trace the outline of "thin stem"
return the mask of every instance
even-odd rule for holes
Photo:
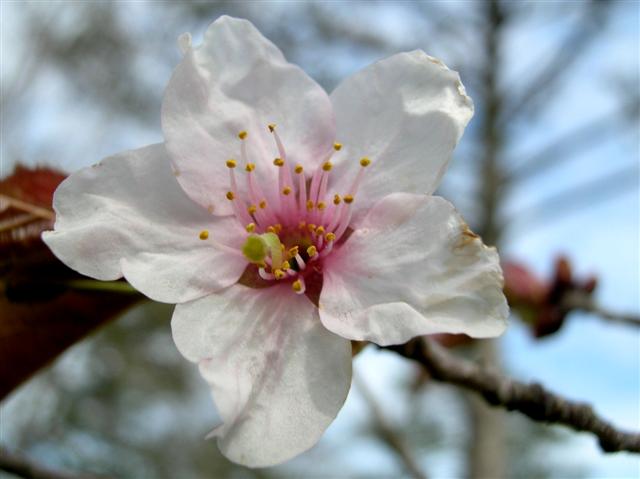
[[[548,390],[538,383],[526,384],[503,376],[490,369],[482,367],[474,362],[460,358],[450,353],[433,341],[423,338],[417,338],[404,345],[386,347],[405,357],[420,363],[435,380],[447,382],[478,393],[490,404],[521,412],[533,420],[567,426],[577,431],[590,432],[596,436],[603,451],[608,452],[626,451],[640,453],[640,434],[627,432],[619,430],[596,414],[589,404],[571,401]]]
[[[403,464],[407,472],[415,479],[426,479],[427,476],[421,471],[417,463],[408,448],[405,442],[390,425],[383,413],[373,394],[363,380],[358,376],[354,374],[353,379],[353,384],[357,387],[372,413],[375,423],[379,435],[385,442],[396,454]]]

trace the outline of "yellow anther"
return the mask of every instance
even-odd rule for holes
[[[314,232],[316,229],[316,225],[311,223],[307,225],[307,229],[311,232]]]
[[[336,235],[332,232],[330,232],[325,235],[325,239],[329,242],[335,241],[336,237]]]
[[[229,168],[235,168],[237,165],[236,161],[234,159],[230,159],[226,161],[226,166]]]
[[[275,227],[271,225],[266,228],[266,231],[272,233],[276,233]]]
[[[304,171],[302,165],[298,165],[300,164],[296,165],[294,170],[296,174],[300,174]]]
[[[245,169],[247,172],[251,172],[255,170],[255,164],[253,163],[247,163]]]
[[[235,199],[235,196],[233,192],[232,191],[228,191],[226,194],[226,198],[231,201]]]
[[[301,291],[302,291],[302,282],[298,279],[292,283],[292,289],[297,293]]]
[[[322,165],[322,169],[325,171],[329,171],[331,170],[333,165],[332,164],[331,162],[327,161]]]
[[[289,186],[285,186],[282,191],[282,194],[287,195],[289,195],[292,191],[292,190]]]
[[[315,233],[319,235],[323,235],[325,231],[325,228],[322,226],[318,226],[315,231]]]
[[[252,233],[255,231],[256,227],[255,223],[251,222],[253,223],[249,223],[245,228],[247,232]]]
[[[273,161],[273,163],[275,166],[282,167],[284,164],[284,160],[281,158],[275,158]]]
[[[268,124],[268,128],[270,132],[274,132],[274,131],[276,128],[276,124],[270,123],[272,124]]]
[[[286,275],[286,273],[281,269],[275,269],[273,272],[274,275],[277,280],[279,280],[285,277]]]
[[[360,159],[360,164],[362,167],[366,167],[370,165],[371,161],[369,158],[365,157],[364,157]]]
[[[312,200],[308,200],[307,199],[306,208],[308,211],[312,211],[314,206],[314,204]]]
[[[309,257],[314,257],[317,253],[317,249],[315,245],[312,245],[307,248],[307,253]]]
[[[350,204],[354,201],[354,197],[351,195],[345,195],[343,199],[345,203]]]
[[[296,256],[299,252],[299,246],[294,246],[288,250],[290,257],[292,257]]]
[[[333,145],[334,150],[336,151],[340,151],[342,147],[342,144],[338,142],[335,142]]]
[[[246,139],[248,135],[247,131],[243,130],[238,133],[238,138],[242,140],[244,140]]]
[[[262,199],[264,200],[260,201],[259,206],[261,209],[265,209],[267,207],[267,203],[266,200]]]
[[[289,262],[287,261],[283,261],[282,265],[282,269],[284,270],[288,270],[291,267]]]
[[[340,204],[341,200],[341,197],[337,194],[335,194],[333,200],[334,205],[336,205]]]
[[[257,209],[256,205],[252,205],[248,206],[247,210],[249,214],[253,214],[255,213]]]
[[[208,230],[203,230],[199,233],[199,237],[201,240],[205,240],[209,238],[209,234]]]
[[[326,204],[324,202],[320,202],[316,204],[317,208],[317,209],[321,211],[325,209],[326,208]]]

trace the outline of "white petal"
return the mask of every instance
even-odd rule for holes
[[[247,263],[242,257],[216,247],[214,241],[235,247],[239,252],[243,234],[242,228],[231,218],[215,218],[188,198],[175,180],[164,146],[159,144],[109,157],[96,165],[73,174],[62,183],[55,193],[54,206],[57,214],[53,232],[45,232],[42,237],[57,257],[70,267],[82,274],[101,280],[112,280],[125,276],[134,287],[154,300],[171,303],[191,300],[236,283]],[[199,240],[200,231],[209,230],[209,240]]]
[[[330,149],[334,138],[335,127],[331,103],[325,91],[298,67],[287,62],[278,48],[262,36],[250,22],[223,16],[214,22],[207,31],[202,46],[188,50],[172,77],[166,90],[162,108],[162,125],[168,149],[174,163],[181,173],[178,180],[190,197],[205,207],[214,206],[216,214],[228,214],[232,211],[224,195],[230,187],[225,163],[228,158],[240,158],[240,141],[237,135],[242,130],[248,131],[247,146],[249,160],[257,164],[257,175],[277,186],[277,168],[272,165],[273,159],[279,156],[273,138],[266,125],[276,124],[291,163],[300,163],[306,168],[313,164],[318,164]]]
[[[216,294],[176,307],[172,321],[173,336],[179,350],[187,359],[199,363],[201,373],[211,387],[213,397],[223,421],[210,435],[218,437],[221,451],[231,460],[252,467],[264,467],[283,462],[312,447],[335,417],[345,401],[351,382],[351,349],[350,342],[326,330],[319,321],[317,309],[306,297],[294,294],[288,284],[259,289],[235,285]]]
[[[325,266],[324,281],[319,303],[321,320],[327,328],[348,339],[367,340],[383,345],[403,343],[416,336],[437,333],[463,333],[473,337],[490,337],[500,335],[505,330],[508,309],[503,292],[503,278],[496,249],[486,247],[478,237],[472,233],[451,204],[439,197],[398,193],[386,197],[375,205],[341,248],[329,257]]]
[[[337,123],[336,132],[337,140],[343,143],[343,148],[335,158],[335,183],[330,190],[340,194],[347,194],[360,158],[368,157],[372,162],[365,173],[364,180],[358,191],[353,207],[360,210],[392,192],[424,193],[432,194],[440,182],[455,147],[473,113],[473,104],[466,94],[457,73],[450,70],[439,61],[418,50],[399,54],[373,64],[343,81],[331,95]]]

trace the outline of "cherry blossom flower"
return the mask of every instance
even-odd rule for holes
[[[231,460],[253,467],[278,464],[312,447],[338,413],[349,391],[351,378],[351,340],[366,340],[382,345],[403,343],[415,336],[436,333],[463,333],[475,337],[495,337],[505,330],[507,313],[497,252],[474,235],[450,203],[432,195],[474,109],[456,73],[421,51],[402,53],[373,64],[344,81],[329,95],[298,67],[287,62],[280,51],[248,22],[223,16],[210,26],[201,45],[193,48],[188,34],[179,39],[184,56],[171,77],[162,105],[162,127],[166,142],[122,153],[71,176],[57,190],[54,204],[57,214],[55,229],[43,238],[61,260],[83,274],[105,281],[123,277],[153,300],[177,304],[172,321],[173,337],[182,355],[197,364],[212,393],[222,423],[209,434],[218,438],[219,448]]]

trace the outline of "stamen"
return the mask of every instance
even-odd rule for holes
[[[284,164],[284,160],[283,160],[280,158],[276,158],[273,160],[273,164],[278,167],[282,167]]]
[[[202,230],[199,234],[199,238],[202,240],[206,240],[209,238],[209,234],[208,230]]]
[[[229,168],[235,168],[237,165],[236,161],[234,159],[230,159],[226,161],[226,166]]]
[[[238,133],[238,138],[242,140],[244,140],[246,139],[248,135],[247,131],[243,130]]]
[[[317,249],[315,245],[312,245],[307,248],[307,253],[311,261],[312,260],[316,258],[318,254]]]
[[[247,163],[245,169],[248,172],[253,172],[255,169],[255,164],[253,163]]]
[[[265,201],[264,199],[260,201],[259,205],[260,209],[266,209],[267,205],[266,199]]]
[[[282,190],[282,194],[285,195],[285,196],[290,194],[292,190],[289,186],[285,186]]]
[[[296,253],[295,258],[296,261],[300,270],[304,270],[306,268],[306,264],[303,259],[299,253]]]
[[[256,227],[255,223],[252,222],[252,223],[247,224],[245,228],[247,232],[252,233],[255,231]]]
[[[228,191],[226,195],[226,198],[230,201],[234,200],[235,198],[235,196],[233,192],[232,191]]]
[[[332,242],[335,241],[336,237],[336,235],[332,232],[328,232],[325,237],[328,242]]]
[[[274,280],[275,278],[275,276],[273,274],[269,273],[268,274],[264,268],[259,268],[258,271],[259,276],[263,279],[268,280]]]
[[[283,279],[286,275],[286,273],[281,269],[275,269],[273,273],[275,277],[276,280],[280,280]]]
[[[334,142],[333,147],[335,151],[340,151],[343,145],[342,144],[338,142]]]
[[[341,201],[341,199],[340,195],[336,194],[335,193],[333,201],[334,205],[339,205]]]
[[[306,288],[305,287],[304,279],[300,276],[297,280],[292,283],[292,289],[298,294],[302,294],[304,293]]]

